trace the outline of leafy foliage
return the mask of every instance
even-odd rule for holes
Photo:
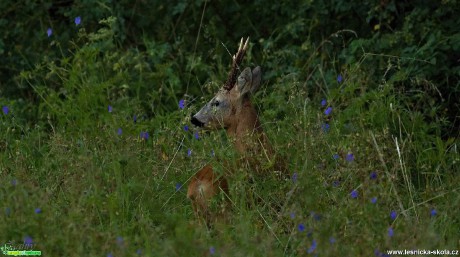
[[[231,1],[174,1],[166,3],[151,1],[4,1],[0,2],[0,53],[3,59],[0,68],[0,172],[1,184],[0,237],[36,243],[48,255],[108,255],[201,256],[206,254],[227,256],[272,255],[383,256],[384,250],[403,248],[458,249],[459,211],[451,207],[459,204],[459,164],[460,35],[458,31],[460,7],[455,0],[433,1],[400,1],[392,0],[353,2],[340,0],[324,1],[311,0],[299,2],[255,1],[250,4]],[[227,158],[229,167],[235,167],[237,155],[225,133],[198,133],[189,125],[189,117],[222,84],[238,40],[241,36],[251,36],[251,44],[244,64],[250,66],[261,65],[264,75],[262,88],[254,97],[265,130],[279,154],[286,157],[292,177],[284,182],[268,177],[248,183],[246,170],[230,176],[230,194],[233,209],[228,220],[208,230],[197,221],[185,196],[185,187],[193,173],[208,162],[214,163],[219,173],[228,168],[220,165],[220,160]],[[80,242],[88,242],[84,250]]]

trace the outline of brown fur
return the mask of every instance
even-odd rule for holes
[[[285,171],[284,163],[274,156],[274,151],[265,134],[261,126],[256,110],[248,98],[247,101],[238,111],[234,117],[238,117],[230,123],[226,130],[228,135],[232,140],[236,149],[241,155],[240,165],[247,166],[261,175],[265,172],[269,172],[274,170],[281,173]],[[208,164],[196,173],[192,179],[188,187],[187,197],[191,199],[193,208],[196,215],[205,219],[206,223],[209,224],[215,215],[209,211],[209,202],[222,190],[227,196],[229,195],[228,182],[224,176],[220,176],[214,172],[212,166]],[[273,168],[263,170],[261,163],[274,162]]]
[[[220,90],[215,97],[196,114],[192,118],[192,123],[214,130],[225,128],[228,135],[232,140],[235,148],[240,154],[242,162],[247,167],[260,175],[266,175],[269,171],[284,172],[285,168],[284,162],[280,162],[262,129],[260,121],[256,110],[250,100],[250,96],[259,88],[261,76],[260,68],[258,67],[252,71],[248,68],[243,71],[238,79],[242,82],[231,87]],[[227,180],[214,172],[211,165],[207,165],[196,173],[189,184],[187,196],[192,202],[195,214],[199,216],[203,216],[208,223],[213,215],[209,209],[209,201],[222,190],[222,191],[228,195],[228,185]],[[219,112],[211,111],[216,100],[222,101],[224,108],[220,109]],[[272,165],[260,165],[263,163],[269,163]]]
[[[209,225],[210,220],[211,222],[212,215],[208,207],[209,201],[222,190],[227,196],[229,192],[227,180],[223,177],[218,177],[213,170],[211,165],[208,164],[195,174],[190,183],[188,188],[187,195],[188,198],[191,199],[193,207],[195,214],[199,217],[203,217]]]

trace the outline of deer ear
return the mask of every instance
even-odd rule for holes
[[[242,96],[251,91],[252,83],[252,75],[253,75],[250,68],[248,67],[243,70],[243,72],[238,76],[237,81],[237,86],[236,84],[237,89],[241,96]]]
[[[251,90],[251,94],[254,94],[259,88],[261,82],[261,78],[262,74],[260,66],[258,66],[252,70],[252,79]]]

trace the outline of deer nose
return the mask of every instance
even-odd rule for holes
[[[192,116],[191,123],[196,126],[199,127],[203,127],[205,124],[197,119],[195,116]]]

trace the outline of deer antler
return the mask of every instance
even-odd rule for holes
[[[231,69],[228,76],[227,80],[224,85],[223,88],[229,91],[233,88],[236,82],[237,74],[238,76],[237,72],[246,52],[249,40],[249,36],[243,46],[243,38],[241,38],[237,54],[233,56],[232,68]]]

